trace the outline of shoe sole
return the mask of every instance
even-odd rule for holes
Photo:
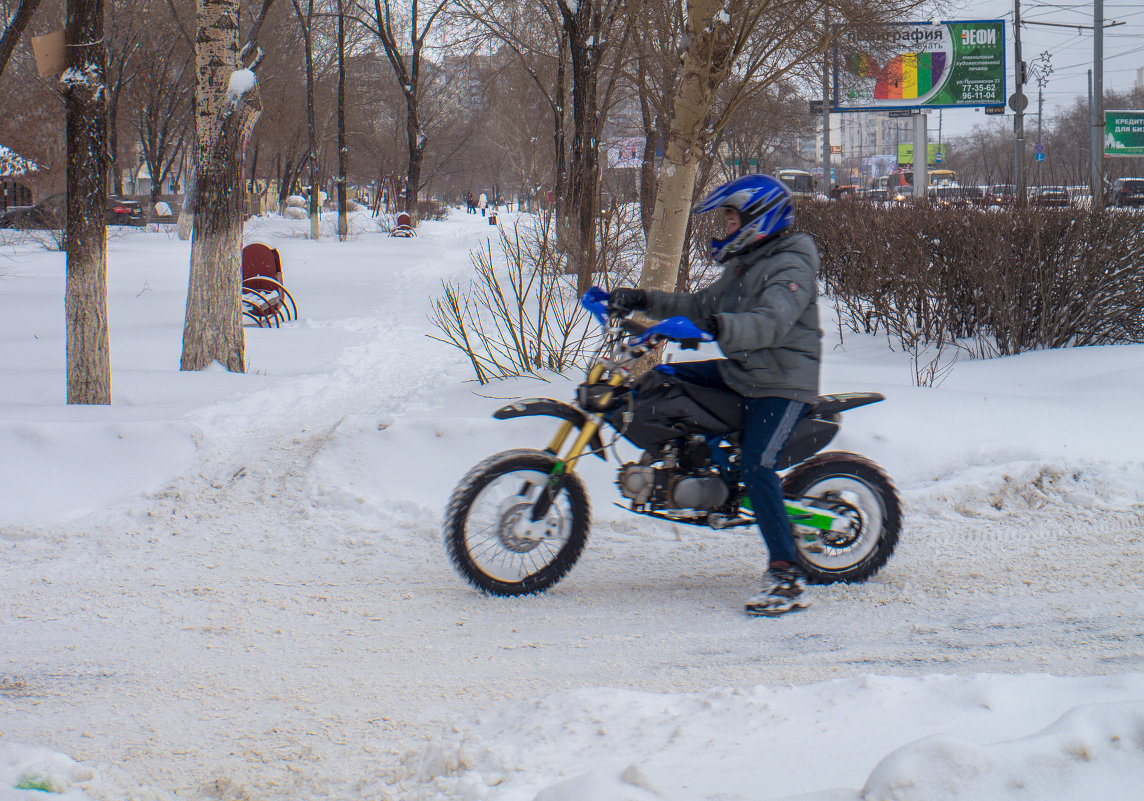
[[[764,608],[756,609],[748,607],[744,610],[747,615],[753,616],[776,617],[805,609],[810,604],[807,602],[800,602],[786,607],[776,608]]]

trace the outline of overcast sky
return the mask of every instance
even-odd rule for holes
[[[1093,3],[1064,0],[1027,0],[1020,5],[1022,21],[1021,41],[1024,59],[1032,70],[1042,53],[1047,53],[1052,70],[1043,89],[1046,122],[1059,110],[1088,95],[1088,72],[1093,66],[1093,32],[1089,29],[1051,27],[1037,23],[1093,25]],[[1144,67],[1144,3],[1139,0],[1111,0],[1103,4],[1106,23],[1124,22],[1104,30],[1104,86],[1106,91],[1131,89],[1139,68]],[[1007,94],[1013,93],[1013,0],[971,0],[951,6],[954,10],[942,15],[943,20],[1003,19],[1006,23]],[[1001,117],[987,117],[982,110],[947,109],[941,115],[942,138],[968,133],[974,126]],[[1026,89],[1030,101],[1025,124],[1035,126],[1037,97],[1038,85],[1031,74]],[[938,114],[930,113],[931,141],[937,138]]]

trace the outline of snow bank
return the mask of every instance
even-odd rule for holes
[[[485,798],[507,801],[689,801],[695,799],[821,801],[969,801],[1029,798],[1074,801],[1137,798],[1144,779],[1144,674],[1116,678],[1071,679],[1037,676],[932,677],[909,679],[869,676],[797,687],[757,687],[751,690],[718,689],[694,694],[659,694],[601,690],[564,693],[531,703],[518,703],[466,724],[425,750],[406,756],[407,773],[396,787],[396,796],[441,800]]]
[[[95,778],[95,771],[65,755],[45,748],[0,742],[0,801],[90,801],[90,796],[83,790],[83,784]]]

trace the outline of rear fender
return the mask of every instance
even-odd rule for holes
[[[582,429],[587,422],[587,416],[580,410],[566,403],[546,398],[532,398],[521,400],[500,408],[493,414],[494,418],[503,420],[522,417],[539,416],[548,416],[567,421],[577,428]],[[602,459],[606,459],[603,443],[598,430],[591,439],[588,446],[591,452]]]

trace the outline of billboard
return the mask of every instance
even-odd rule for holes
[[[836,112],[983,106],[1004,104],[1006,97],[1004,20],[931,23],[905,23],[855,31],[844,37],[835,48],[832,110]]]
[[[913,165],[914,161],[914,145],[911,143],[899,143],[897,147],[898,152],[897,159],[898,164],[903,165]],[[945,155],[945,150],[944,145],[935,143],[927,143],[927,164],[937,164],[943,162]],[[940,153],[941,159],[937,158]]]
[[[1135,157],[1144,156],[1144,110],[1105,110],[1105,120],[1104,157]]]
[[[872,180],[883,176],[888,175],[896,169],[898,165],[898,157],[891,154],[885,154],[866,157],[861,158],[862,170],[865,175]]]

